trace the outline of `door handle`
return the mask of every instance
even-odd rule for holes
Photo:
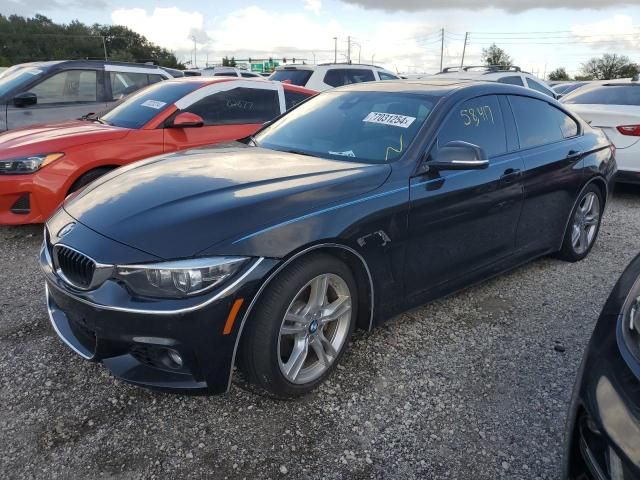
[[[572,150],[569,151],[566,158],[568,159],[577,157],[582,155],[584,153],[580,151],[572,149]]]
[[[503,174],[500,178],[500,182],[503,183],[511,183],[517,179],[521,174],[521,170],[516,168],[510,168],[506,170],[505,170]]]

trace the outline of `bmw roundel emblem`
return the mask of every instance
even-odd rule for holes
[[[75,222],[74,224],[73,222],[66,225],[58,232],[57,236],[60,238],[66,235],[70,232],[72,231],[75,226]]]

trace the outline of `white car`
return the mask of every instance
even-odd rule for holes
[[[289,83],[318,91],[322,91],[341,86],[355,83],[384,80],[398,80],[399,76],[378,66],[359,64],[343,64],[329,63],[315,65],[297,64],[278,67],[268,79]]]
[[[241,69],[234,67],[221,67],[217,66],[215,67],[209,67],[201,69],[191,69],[185,71],[185,76],[193,76],[216,77],[222,76],[231,77],[237,77],[257,79],[263,78],[260,74]]]
[[[584,86],[565,96],[562,101],[566,106],[580,116],[592,126],[601,128],[616,147],[616,157],[618,168],[617,181],[627,183],[640,183],[640,82],[628,80],[600,82]]]
[[[509,67],[493,66],[468,66],[464,67],[452,67],[446,68],[441,72],[430,77],[439,79],[448,78],[459,80],[480,80],[493,81],[525,87],[545,94],[553,98],[557,98],[556,93],[542,81],[530,73],[522,71],[520,67],[514,66]]]

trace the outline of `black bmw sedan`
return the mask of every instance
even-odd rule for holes
[[[326,379],[340,360],[355,328],[368,329],[397,313],[455,291],[543,255],[556,254],[569,261],[583,260],[594,244],[616,167],[613,150],[606,138],[545,95],[505,84],[440,81],[391,81],[354,85],[325,92],[293,109],[243,143],[188,151],[150,159],[109,173],[74,196],[47,222],[40,262],[46,277],[48,307],[52,325],[65,343],[83,357],[99,362],[125,381],[156,388],[227,390],[236,364],[249,380],[278,397],[292,397],[308,392]]]
[[[568,422],[564,480],[640,480],[640,255],[627,268],[617,283],[603,309],[584,357],[574,392]]]

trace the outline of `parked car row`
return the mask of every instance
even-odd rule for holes
[[[245,80],[228,78],[187,77],[158,83],[137,92],[104,113],[86,115],[78,120],[27,127],[10,131],[0,136],[0,225],[43,223],[66,197],[114,168],[139,160],[164,153],[233,140],[251,135],[265,123],[275,118],[293,106],[316,93],[300,87],[277,82]]]
[[[325,65],[277,69],[271,81],[201,75],[153,83],[135,92],[100,113],[87,113],[80,120],[16,129],[0,135],[0,224],[47,222],[39,261],[46,280],[46,301],[51,324],[62,341],[83,358],[101,363],[122,380],[146,387],[216,393],[228,390],[236,365],[252,385],[277,398],[299,397],[322,385],[338,365],[356,328],[368,330],[395,315],[547,254],[573,263],[587,257],[594,246],[617,172],[616,154],[634,147],[636,121],[630,108],[620,125],[622,109],[593,106],[635,104],[636,84],[610,83],[580,87],[559,103],[552,92],[520,69],[474,68],[447,71],[428,79],[409,81],[372,66]],[[606,304],[581,368],[569,418],[565,479],[636,479],[640,473],[640,369],[640,257],[626,271]],[[114,83],[131,81],[106,65],[99,76],[113,99]],[[18,78],[23,67],[0,78]]]

